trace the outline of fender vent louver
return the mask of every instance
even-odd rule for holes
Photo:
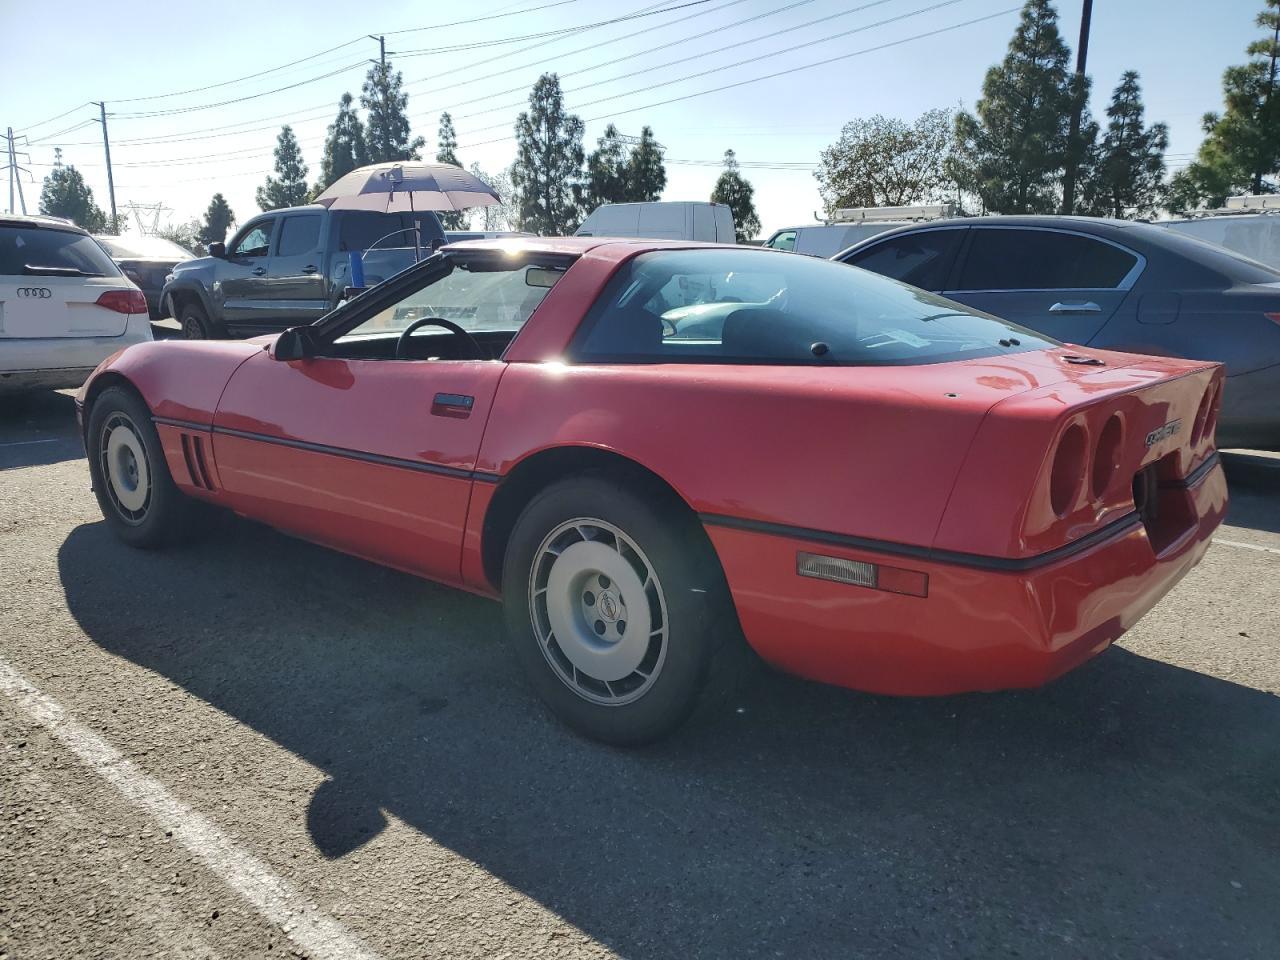
[[[184,433],[181,438],[184,459],[192,482],[194,486],[210,491],[214,490],[205,458],[204,443],[203,437]]]

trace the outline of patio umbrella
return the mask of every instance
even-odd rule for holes
[[[394,161],[357,168],[330,185],[315,201],[332,209],[364,210],[382,212],[453,211],[502,203],[501,199],[493,189],[477,177],[454,165],[413,161]],[[415,229],[415,253],[420,253],[419,235]]]

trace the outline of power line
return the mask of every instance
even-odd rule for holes
[[[872,2],[769,33],[750,38],[720,47],[711,52],[718,54],[740,47],[769,40],[778,36],[835,19],[851,15],[887,3],[892,0],[872,0]],[[813,0],[797,0],[790,5],[710,30],[661,45],[642,52],[648,53],[698,39],[806,4]],[[687,62],[683,58],[649,66],[621,75],[596,81],[565,91],[567,93],[575,93]],[[847,35],[892,21],[883,21],[878,24],[874,24],[819,39],[774,53],[765,54],[761,57],[770,57],[805,47],[841,38]],[[516,109],[523,105],[522,101],[460,115],[457,119],[465,119],[502,110]],[[478,102],[516,91],[508,90],[501,93],[472,99],[460,105]],[[562,75],[567,76],[583,73],[602,65]],[[960,0],[948,0],[948,2],[960,2]],[[739,65],[731,63],[728,67]]]
[[[18,129],[18,133],[26,133],[35,127],[42,126],[67,116],[84,107],[92,105],[86,101],[64,112],[34,123],[30,124],[27,127]]]
[[[578,2],[578,0],[553,0],[555,1],[535,7],[497,13],[470,19],[421,27],[408,28],[392,31],[384,31],[385,35],[389,36],[407,33],[450,28],[456,26],[469,25],[501,18],[537,12],[551,8],[565,5],[569,3]]]
[[[664,87],[772,58],[876,28],[962,2],[964,0],[943,0],[935,4],[879,21],[857,27],[843,32],[809,41],[778,50],[652,84],[639,90],[630,90],[575,105],[576,110]],[[505,122],[460,132],[459,136],[484,132],[504,127]],[[648,72],[649,68],[614,77],[613,81],[622,80]],[[710,52],[717,53],[742,44],[735,44]],[[888,0],[875,0],[866,7],[878,5]],[[598,82],[586,86],[598,86]],[[567,91],[572,94],[578,89]],[[493,112],[486,110],[478,113]]]
[[[599,116],[587,118],[585,122],[593,122],[672,104],[810,69],[858,56],[891,48],[913,41],[939,35],[1020,11],[1021,7],[1011,7],[994,13],[860,50],[792,67],[769,74],[742,80],[716,87]],[[514,135],[468,144],[460,144],[459,149],[472,149],[476,147],[514,140]]]
[[[358,67],[363,68],[368,61],[362,59],[332,71],[311,78],[268,90],[216,102],[150,111],[130,112],[119,113],[114,115],[121,118],[134,119],[170,116],[212,109],[241,103],[293,89],[336,76]]]

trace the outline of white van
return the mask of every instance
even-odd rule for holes
[[[767,248],[782,250],[823,258],[829,258],[874,235],[894,228],[924,221],[953,217],[957,213],[953,204],[943,204],[877,207],[842,208],[835,210],[831,221],[826,223],[784,228],[775,232],[761,245]]]
[[[1232,251],[1280,270],[1280,197],[1272,195],[1228,197],[1225,209],[1205,211],[1185,219],[1155,221],[1156,225],[1225,247]]]
[[[662,201],[612,204],[605,204],[595,209],[575,232],[577,236],[624,237],[704,241],[731,244],[735,242],[735,229],[731,211],[727,205],[707,202]]]

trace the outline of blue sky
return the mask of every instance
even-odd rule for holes
[[[314,179],[324,134],[344,90],[356,94],[377,44],[363,35],[386,32],[390,58],[405,76],[413,125],[433,153],[439,111],[454,113],[462,162],[499,170],[514,158],[511,126],[528,89],[543,70],[562,73],[568,107],[585,118],[588,150],[611,118],[625,134],[649,124],[667,149],[669,181],[664,200],[707,199],[725,148],[735,149],[755,190],[765,234],[781,226],[810,222],[820,203],[811,168],[847,120],[876,113],[911,118],[932,107],[973,107],[986,69],[1002,57],[1017,20],[1017,0],[715,0],[562,36],[544,34],[690,2],[686,0],[568,0],[528,13],[555,0],[476,0],[464,5],[393,0],[370,4],[316,0],[306,4],[232,3],[183,9],[129,0],[64,0],[54,8],[0,0],[0,63],[6,65],[0,123],[26,135],[34,183],[25,185],[31,210],[57,143],[84,175],[104,209],[108,196],[97,108],[76,105],[106,98],[118,202],[165,203],[167,220],[199,216],[215,191],[223,192],[242,221],[257,211],[253,191],[269,170],[278,124],[292,121]],[[1095,0],[1089,60],[1097,116],[1125,68],[1140,72],[1150,121],[1163,120],[1171,129],[1170,166],[1185,164],[1200,143],[1200,115],[1220,108],[1220,74],[1260,32],[1253,24],[1261,0]],[[132,102],[257,73],[343,45],[301,64],[214,89]],[[1079,24],[1080,0],[1058,2],[1063,34],[1074,49]],[[740,86],[662,105],[658,103],[743,81]],[[496,14],[486,22],[444,28],[437,24]],[[758,78],[836,57],[843,59],[767,79]],[[479,42],[490,46],[438,51]]]

